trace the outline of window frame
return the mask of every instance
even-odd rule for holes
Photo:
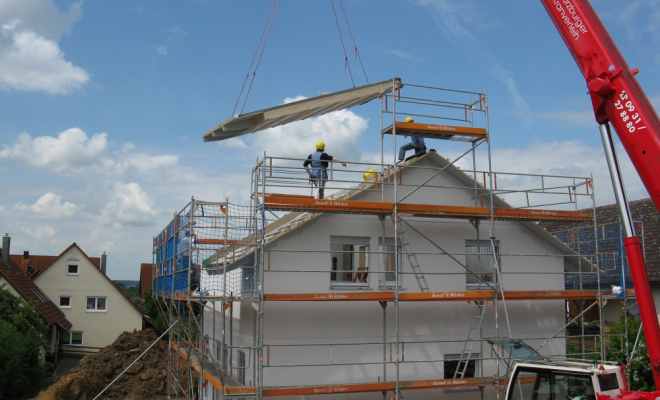
[[[59,308],[71,308],[71,296],[59,296],[59,302],[58,304]],[[68,299],[68,305],[62,305],[62,299]]]
[[[330,289],[370,289],[371,251],[371,238],[360,236],[331,236],[330,245]],[[344,256],[350,253],[351,257],[351,270],[339,270],[335,260],[338,258],[332,255],[340,253]],[[351,275],[351,281],[336,280],[336,276]],[[336,246],[353,246],[351,252],[341,249],[332,249]],[[359,248],[365,247],[364,251]],[[364,263],[364,267],[360,266]],[[361,259],[364,255],[364,260]]]
[[[461,357],[461,354],[444,354],[443,359],[443,371],[444,379],[452,379],[458,367],[458,363]],[[469,371],[469,364],[473,362],[474,368],[473,375],[471,376],[466,372],[465,378],[471,378],[480,376],[481,362],[481,357],[479,353],[473,353],[469,355],[468,368]],[[467,387],[451,388],[447,388],[443,391],[447,392],[454,391],[470,391],[477,390],[480,388],[477,386],[471,386]],[[447,362],[456,362],[456,368],[455,366],[451,373],[451,377],[447,378],[448,374],[446,366]]]
[[[378,283],[379,289],[396,289],[396,284],[392,281],[387,281],[387,274],[392,272],[386,272],[384,260],[386,255],[390,254],[394,254],[394,252],[387,252],[387,247],[390,246],[394,247],[396,242],[396,252],[398,256],[398,286],[399,290],[405,290],[404,281],[404,274],[400,274],[403,272],[403,251],[402,246],[399,240],[392,237],[385,237],[387,238],[378,237],[378,259],[379,281]]]
[[[80,264],[79,260],[75,260],[71,259],[72,260],[67,260],[67,275],[71,276],[75,276],[80,274]],[[70,268],[72,267],[74,266],[76,267],[76,271],[74,272],[70,272]]]
[[[490,249],[488,257],[492,259],[492,246],[490,240],[465,240],[465,266],[471,271],[477,274],[482,274],[482,279],[484,274],[492,274],[492,280],[490,281],[483,279],[494,287],[499,288],[498,275],[495,270],[495,263],[493,259],[490,272],[475,271],[469,267],[471,253],[468,247],[472,247],[476,246]],[[482,290],[487,289],[490,287],[485,285],[480,281],[474,282],[469,282],[468,278],[474,276],[466,270],[465,275],[466,279],[465,284],[466,290]],[[501,254],[501,243],[499,240],[495,240],[495,250],[497,257],[497,264],[500,272],[502,271]]]
[[[86,297],[85,310],[87,312],[107,312],[108,304],[107,300],[107,296],[88,296]],[[105,299],[104,309],[99,309],[98,306],[98,300],[101,299]],[[94,306],[96,308],[90,309],[89,306],[89,300],[91,299],[95,299]]]
[[[83,347],[84,345],[84,331],[70,331],[64,333],[60,340],[60,344],[64,346],[68,346]],[[77,334],[79,333],[80,335],[80,344],[73,344],[73,334]],[[68,342],[65,343],[63,340],[66,334],[67,337],[68,335]]]

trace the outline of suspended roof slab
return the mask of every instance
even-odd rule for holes
[[[364,104],[391,91],[393,86],[402,87],[400,78],[395,78],[389,80],[331,93],[281,105],[274,107],[232,117],[202,135],[205,142],[223,140],[267,129],[297,121]]]

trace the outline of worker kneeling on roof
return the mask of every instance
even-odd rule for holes
[[[398,158],[398,162],[402,162],[404,160],[406,151],[410,150],[414,150],[416,154],[425,154],[426,148],[423,137],[417,137],[413,136],[411,141],[401,146],[399,150]],[[405,120],[406,123],[413,123],[414,119],[411,117],[407,117]],[[409,137],[406,134],[404,137],[405,138]]]
[[[319,141],[316,145],[316,152],[309,155],[303,166],[306,170],[313,185],[317,188],[317,192],[315,198],[320,199],[324,199],[324,192],[325,184],[328,178],[327,172],[328,162],[340,162],[346,168],[346,163],[339,159],[329,155],[324,152],[325,148],[325,142]],[[311,172],[309,167],[311,163]]]

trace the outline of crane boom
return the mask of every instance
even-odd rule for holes
[[[634,76],[639,71],[631,70],[604,26],[587,0],[541,0],[586,80],[596,120],[602,126],[612,125],[657,208],[660,212],[660,119]],[[646,268],[638,238],[631,232],[624,241],[629,261],[655,382],[656,388],[660,390],[660,329]],[[622,211],[622,218],[626,218],[630,213]]]

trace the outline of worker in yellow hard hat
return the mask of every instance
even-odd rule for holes
[[[329,161],[342,163],[342,166],[346,167],[346,163],[339,159],[325,153],[325,142],[319,141],[316,145],[316,151],[308,156],[303,165],[309,175],[310,180],[317,188],[317,194],[314,198],[323,199],[325,185],[328,178],[327,171]],[[309,170],[310,163],[312,168],[310,172],[310,168]]]
[[[425,154],[426,148],[423,137],[419,137],[413,136],[411,141],[401,146],[399,150],[398,158],[398,162],[404,161],[406,151],[411,150],[415,150],[415,155],[420,154]],[[412,117],[408,117],[403,121],[406,123],[414,123],[414,119]],[[404,137],[405,138],[409,137],[406,134]]]

